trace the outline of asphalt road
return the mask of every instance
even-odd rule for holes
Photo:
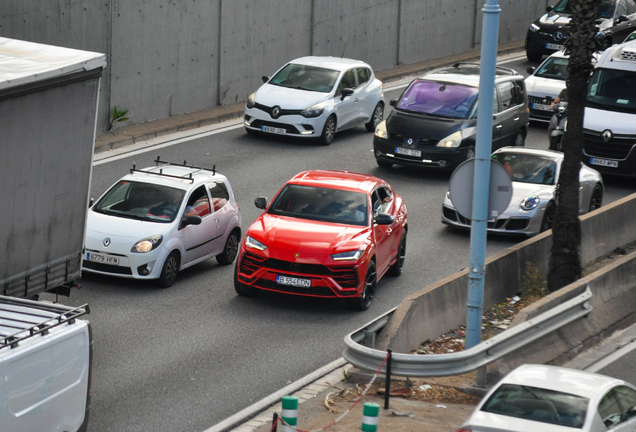
[[[372,134],[360,127],[338,134],[332,146],[323,147],[309,141],[249,136],[240,128],[97,165],[93,171],[92,196],[96,198],[129,170],[134,162],[139,167],[149,166],[159,153],[162,159],[215,167],[230,179],[242,212],[243,227],[247,228],[261,212],[251,202],[262,194],[270,199],[291,176],[305,169],[339,169],[372,174],[386,179],[406,201],[410,228],[404,273],[398,278],[386,278],[381,281],[372,307],[367,312],[354,312],[339,302],[266,294],[253,299],[236,296],[233,286],[233,266],[221,266],[213,259],[181,272],[177,283],[169,289],[160,289],[150,283],[84,274],[81,289],[61,302],[74,305],[90,303],[95,353],[90,428],[92,432],[117,431],[202,431],[311,372],[339,358],[344,347],[343,337],[398,304],[408,295],[467,266],[469,261],[469,234],[446,227],[440,223],[441,203],[451,175],[397,166],[387,170],[377,167],[372,152]],[[636,191],[636,181],[606,178],[605,205]],[[545,125],[531,125],[526,147],[547,148],[547,131]],[[517,238],[488,237],[487,252],[488,257],[522,240]],[[524,58],[507,65],[524,73],[529,64]],[[385,85],[385,100],[397,97],[401,90],[386,91],[391,85]]]

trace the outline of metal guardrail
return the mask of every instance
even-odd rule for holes
[[[589,302],[593,294],[588,285],[583,293],[517,326],[511,328],[465,351],[446,354],[429,354],[425,355],[397,353],[392,354],[391,374],[409,377],[431,377],[452,376],[467,373],[493,362],[518,349],[590,313],[593,308]],[[395,310],[395,308],[374,321],[345,337],[346,350],[342,353],[346,361],[359,368],[370,371],[377,371],[385,358],[387,352],[374,349],[373,346],[376,336],[386,324]],[[386,367],[381,370],[386,373]],[[359,342],[364,342],[365,346]]]

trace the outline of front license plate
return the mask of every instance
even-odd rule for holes
[[[264,132],[270,133],[279,134],[283,135],[286,134],[286,129],[282,128],[278,128],[269,126],[261,126],[261,131]]]
[[[589,162],[593,165],[604,166],[608,167],[617,168],[618,166],[618,162],[613,160],[609,160],[597,158],[591,158]]]
[[[546,48],[549,49],[558,50],[562,50],[564,49],[564,45],[559,44],[547,43],[546,44]]]
[[[541,104],[535,103],[533,103],[532,106],[533,109],[539,110],[550,111],[550,105]]]
[[[281,276],[279,275],[276,279],[277,284],[299,287],[307,288],[311,287],[311,279],[296,278],[294,277]]]
[[[103,254],[100,254],[91,252],[87,252],[86,255],[86,260],[89,261],[98,262],[113,265],[119,265],[119,258]]]
[[[404,155],[417,157],[421,157],[421,151],[419,150],[409,149],[400,147],[396,147],[395,149],[395,153]]]

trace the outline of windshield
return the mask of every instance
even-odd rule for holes
[[[598,18],[612,18],[614,10],[615,0],[602,0],[599,4],[598,11]],[[565,14],[571,14],[573,13],[570,0],[561,0],[554,8],[554,12]]]
[[[557,165],[555,161],[549,158],[537,155],[521,153],[501,152],[492,155],[492,158],[503,164],[511,176],[513,181],[519,182],[536,184],[551,185],[555,183]]]
[[[630,71],[599,68],[595,70],[589,86],[587,101],[587,106],[615,111],[636,113],[636,72]]]
[[[415,80],[404,93],[396,105],[396,109],[404,111],[446,117],[463,119],[468,118],[473,111],[473,106],[475,105],[478,93],[478,88],[459,84],[426,80]]]
[[[509,384],[502,384],[491,396],[481,409],[482,411],[541,422],[577,428],[582,428],[585,420],[589,399],[582,397],[565,393],[533,387]]]
[[[92,210],[99,213],[125,218],[162,223],[170,223],[176,218],[186,191],[164,186],[139,182],[121,181],[114,186],[93,206]]]
[[[538,69],[535,74],[535,76],[544,78],[562,80],[566,80],[568,77],[568,73],[567,69],[569,61],[569,59],[565,58],[549,57]]]
[[[270,79],[269,84],[302,90],[326,93],[331,92],[340,73],[339,71],[312,66],[304,65],[298,65],[290,63],[281,69],[275,76]]]
[[[273,214],[320,221],[364,226],[368,226],[368,202],[367,195],[363,193],[336,189],[296,185],[287,185],[268,209],[268,213]]]

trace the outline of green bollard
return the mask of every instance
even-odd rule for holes
[[[380,405],[373,403],[364,403],[361,431],[364,432],[376,432],[378,424],[379,416]]]
[[[281,417],[284,421],[284,422],[281,428],[281,432],[295,432],[297,427],[298,407],[298,398],[294,396],[284,396],[282,399],[282,410]]]

